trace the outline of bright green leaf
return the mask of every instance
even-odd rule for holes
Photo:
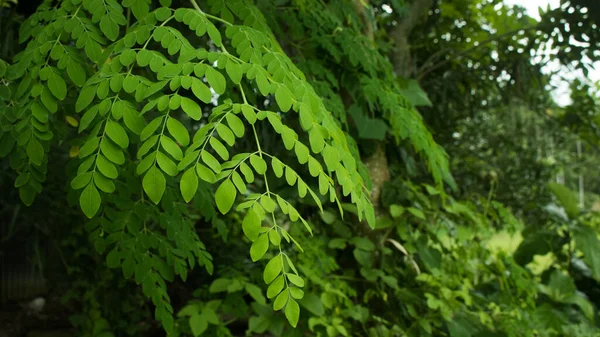
[[[298,303],[293,299],[289,299],[285,309],[285,315],[290,325],[295,328],[297,325],[299,318],[300,311]]]
[[[259,260],[264,256],[267,251],[269,247],[269,242],[268,235],[260,235],[253,243],[250,249],[250,255],[253,262],[255,262]]]
[[[276,90],[275,94],[275,98],[277,103],[281,109],[281,111],[285,112],[289,111],[291,107],[293,102],[293,98],[292,94],[287,87],[286,87],[282,85]]]
[[[191,118],[197,121],[201,119],[202,115],[202,111],[198,104],[194,101],[186,97],[182,97],[181,100],[181,107],[184,112]]]
[[[198,178],[196,174],[195,170],[193,167],[184,172],[181,178],[180,185],[180,189],[183,197],[186,202],[190,202],[196,193],[198,186]]]
[[[108,120],[105,129],[105,131],[109,138],[122,148],[127,148],[129,145],[129,138],[126,132],[122,126],[112,120]]]
[[[226,88],[226,81],[223,75],[218,71],[212,67],[207,67],[205,75],[207,80],[210,85],[216,93],[220,95],[224,93]]]
[[[215,201],[219,210],[222,214],[226,214],[230,210],[234,203],[237,192],[235,187],[233,183],[230,179],[226,179],[217,189],[215,193]]]
[[[260,230],[261,224],[261,220],[257,213],[253,209],[249,209],[242,223],[242,227],[243,231],[246,236],[250,241],[254,241],[258,238]]]
[[[270,284],[282,271],[283,269],[283,265],[282,256],[278,255],[277,255],[271,259],[267,264],[265,267],[263,274],[263,279],[266,284]]]
[[[190,141],[189,133],[182,123],[172,117],[168,117],[167,124],[167,128],[169,132],[181,146],[188,146]]]

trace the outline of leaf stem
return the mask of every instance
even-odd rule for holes
[[[225,20],[215,16],[208,14],[201,10],[201,8],[200,8],[195,0],[190,0],[190,1],[196,10],[206,17],[214,20],[219,21],[229,26],[233,26],[233,24]]]

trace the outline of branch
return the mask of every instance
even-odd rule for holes
[[[418,71],[417,81],[421,81],[426,75],[448,63],[452,61],[476,50],[488,44],[514,35],[520,32],[539,28],[542,26],[539,24],[538,24],[510,31],[497,35],[491,37],[485,40],[480,41],[478,45],[472,47],[459,52],[454,55],[454,59],[452,58],[448,58],[430,67],[426,68],[427,64],[435,57],[447,51],[452,53],[452,49],[449,48],[443,49],[432,55],[423,65]]]

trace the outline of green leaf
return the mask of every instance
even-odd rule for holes
[[[199,314],[195,314],[190,317],[189,322],[192,333],[194,337],[200,336],[201,335],[206,331],[208,327],[208,323],[205,317]]]
[[[245,119],[252,125],[255,123],[257,118],[253,108],[251,106],[247,105],[243,105],[241,108],[243,114]]]
[[[285,284],[284,275],[279,275],[281,276],[276,277],[274,281],[270,284],[267,290],[267,298],[271,299],[278,295],[283,289]]]
[[[292,186],[296,183],[298,177],[294,170],[287,166],[285,172],[286,180],[289,185]]]
[[[312,152],[315,153],[320,153],[323,149],[325,145],[325,141],[321,133],[318,128],[314,128],[309,131],[309,140]]]
[[[44,149],[42,145],[34,138],[32,138],[29,142],[27,146],[26,151],[27,154],[30,162],[37,166],[41,165],[44,158]]]
[[[47,83],[49,88],[51,92],[56,98],[60,100],[64,100],[66,96],[67,90],[66,84],[64,80],[60,75],[53,71],[50,71],[48,77]]]
[[[172,117],[168,117],[167,124],[167,128],[169,132],[181,146],[188,146],[190,141],[189,133],[182,123]]]
[[[97,86],[93,86],[89,85],[91,86],[84,86],[80,92],[78,98],[76,102],[75,108],[76,112],[79,112],[86,108],[93,100],[96,94],[96,90]]]
[[[166,180],[163,174],[156,166],[152,166],[147,172],[144,177],[142,183],[143,188],[146,193],[152,202],[158,204],[162,198],[166,187]]]
[[[123,5],[130,8],[133,14],[138,21],[140,21],[146,17],[146,16],[149,12],[149,8],[147,0],[128,0],[124,1],[123,0]],[[170,14],[170,11],[167,11],[167,15]],[[162,9],[164,8],[159,8]]]
[[[283,308],[288,300],[289,296],[289,292],[287,291],[283,291],[278,295],[273,303],[273,310],[277,311]]]
[[[242,66],[235,61],[231,59],[228,59],[226,66],[226,71],[231,80],[236,84],[240,84],[242,76]]]
[[[113,21],[110,15],[104,15],[100,21],[100,28],[103,33],[107,37],[112,41],[114,41],[118,38],[119,32],[119,28],[118,24]]]
[[[77,176],[72,180],[70,185],[72,189],[78,190],[83,188],[88,185],[88,184],[91,180],[92,176],[92,172],[86,172]],[[18,187],[20,186],[16,186],[14,187]]]
[[[277,230],[271,230],[268,235],[269,235],[270,242],[275,246],[279,246],[281,242],[281,236]]]
[[[208,67],[206,70],[205,76],[208,82],[213,89],[217,94],[221,95],[225,92],[226,86],[226,81],[223,75],[212,67]]]
[[[167,136],[162,135],[161,140],[160,140],[162,148],[170,155],[176,160],[178,161],[182,160],[183,157],[183,153],[181,149],[172,139]]]
[[[205,163],[216,173],[220,173],[222,168],[221,167],[220,163],[218,161],[213,155],[206,151],[202,151],[200,156],[204,162]]]
[[[303,287],[305,283],[304,284],[304,280],[300,277],[294,274],[289,274],[290,273],[286,274],[286,276],[291,283],[299,287]]]
[[[102,174],[108,178],[112,179],[116,179],[118,176],[118,172],[116,167],[102,155],[100,153],[97,157],[96,162],[97,167]]]
[[[207,32],[210,38],[214,43],[217,46],[222,46],[222,42],[221,35],[217,28],[210,22],[207,22]]]
[[[97,172],[93,174],[93,176],[94,182],[97,188],[106,193],[113,193],[116,187],[112,180],[109,179],[99,172]]]
[[[283,175],[283,169],[284,167],[282,162],[278,159],[274,157],[272,158],[271,167],[276,177],[281,178]]]
[[[565,210],[569,218],[573,219],[577,217],[579,213],[579,208],[577,198],[575,194],[569,189],[565,186],[560,184],[554,183],[549,183],[548,188],[558,200],[560,204]]]
[[[218,134],[229,146],[233,146],[235,143],[235,137],[233,133],[228,127],[223,124],[219,124],[216,126],[216,130]]]
[[[76,85],[80,87],[84,85],[86,80],[86,75],[85,71],[82,66],[78,63],[74,61],[70,61],[67,67],[67,73],[69,77],[73,82]]]
[[[212,293],[216,293],[223,292],[227,291],[227,290],[232,283],[232,279],[219,278],[214,280],[211,284],[209,288],[209,292]]]
[[[324,315],[325,311],[325,310],[319,296],[316,295],[312,293],[310,293],[302,298],[299,302],[305,308],[316,316],[320,316]]]
[[[285,315],[289,323],[295,328],[297,325],[299,318],[300,311],[298,303],[293,299],[289,299],[285,309]]]
[[[195,96],[203,102],[206,103],[210,103],[212,100],[212,94],[209,87],[207,86],[199,80],[195,79],[192,84],[192,91]]]
[[[407,208],[407,209],[411,214],[420,219],[425,220],[426,218],[425,214],[420,210],[416,208],[412,207]]]
[[[190,202],[196,193],[198,186],[198,178],[196,174],[195,170],[193,167],[184,172],[181,178],[180,185],[180,189],[183,197],[186,202]]]
[[[79,154],[79,158],[82,159],[90,155],[91,154],[98,148],[100,139],[99,137],[93,137],[95,138],[88,139],[84,145],[80,148]]]
[[[263,174],[266,172],[267,166],[265,160],[260,157],[254,154],[250,156],[250,162],[252,166],[258,174]]]
[[[117,248],[115,248],[107,255],[106,259],[107,267],[111,268],[115,268],[119,267],[120,263],[121,257]]]
[[[269,242],[268,235],[264,234],[266,235],[260,235],[253,243],[250,249],[250,255],[253,262],[255,262],[259,260],[265,255],[267,251],[269,246]]]
[[[233,183],[230,179],[226,179],[217,189],[215,193],[215,200],[217,207],[222,214],[226,214],[232,207],[236,197],[237,191]]]
[[[209,183],[214,183],[216,180],[215,174],[210,169],[203,165],[197,162],[196,166],[196,170],[198,177]]]
[[[122,148],[127,148],[129,145],[129,139],[125,130],[121,125],[111,120],[108,120],[105,129],[105,131],[109,138]]]
[[[256,76],[256,83],[259,89],[259,90],[263,96],[267,96],[268,95],[270,90],[270,86],[269,82],[267,78],[264,74],[260,73]]]
[[[143,117],[135,110],[129,107],[126,107],[123,112],[123,120],[126,126],[133,132],[137,135],[139,135],[145,127],[146,123]]]
[[[94,120],[97,115],[98,111],[99,110],[97,106],[87,110],[82,117],[79,122],[79,127],[78,132],[80,133],[88,128],[89,126]]]
[[[579,225],[574,230],[575,243],[578,249],[582,251],[584,255],[583,258],[586,263],[592,271],[592,275],[596,280],[600,280],[600,241],[597,237],[596,231],[591,227],[583,225]]]
[[[213,137],[211,138],[210,138],[209,142],[211,146],[220,157],[224,160],[228,160],[229,158],[229,152],[225,146],[217,139]]]
[[[178,172],[177,166],[173,161],[161,152],[157,152],[156,157],[156,158],[158,165],[163,171],[164,172],[173,177],[177,175],[179,171]]]
[[[366,238],[362,237],[355,237],[350,240],[350,242],[358,248],[367,251],[374,251],[376,247],[374,243],[370,240]]]
[[[88,41],[85,46],[85,50],[86,54],[91,60],[95,62],[99,60],[102,55],[102,49],[100,45],[100,44],[94,41]]]
[[[139,159],[143,159],[150,150],[152,148],[157,144],[159,137],[159,135],[153,135],[145,141],[143,143],[140,148],[139,147],[136,157]]]
[[[234,114],[233,113],[229,113],[226,115],[226,119],[229,126],[235,135],[236,137],[240,138],[244,136],[245,131],[245,127],[241,119]]]
[[[161,124],[163,120],[163,117],[157,117],[148,124],[142,131],[140,135],[140,141],[144,141],[154,134],[155,132]]]
[[[255,285],[250,283],[246,283],[245,285],[245,289],[248,294],[258,303],[262,305],[266,305],[266,300],[262,293],[261,288]]]
[[[264,195],[260,198],[260,202],[263,207],[267,212],[272,213],[273,213],[277,205],[270,196],[266,195]]]
[[[248,183],[253,183],[254,181],[254,174],[251,168],[244,162],[242,162],[239,166],[240,171],[241,171],[244,176],[244,177]]]
[[[281,273],[283,269],[283,264],[282,257],[281,255],[277,255],[271,259],[267,264],[264,270],[263,275],[264,283],[269,284]]]
[[[428,97],[427,93],[421,88],[416,80],[408,80],[408,83],[406,87],[400,89],[400,91],[410,102],[414,106],[432,106],[432,103]]]
[[[242,227],[243,231],[246,236],[250,241],[254,241],[258,238],[260,230],[261,224],[261,220],[257,213],[251,208],[248,211],[242,223]]]
[[[301,289],[297,287],[291,287],[289,289],[291,297],[295,299],[300,299],[304,297],[304,291]]]
[[[202,111],[198,104],[194,101],[186,97],[182,97],[181,100],[181,107],[184,112],[191,118],[197,121],[201,119],[202,115]]]
[[[357,127],[359,137],[363,139],[367,139],[384,140],[388,131],[388,127],[386,123],[382,119],[374,118],[370,118],[366,117],[363,113],[357,106],[354,106],[349,109],[350,114],[354,120]]]
[[[85,215],[90,219],[96,214],[100,207],[101,202],[101,198],[99,193],[94,184],[88,184],[81,194],[79,199],[81,208]]]
[[[282,111],[285,112],[289,111],[292,106],[293,101],[293,97],[291,92],[286,87],[282,85],[276,90],[275,94],[275,98],[277,103]]]
[[[331,171],[335,171],[340,160],[340,156],[338,150],[330,145],[326,145],[321,154],[326,164],[327,168]]]
[[[303,144],[299,141],[297,141],[294,148],[298,161],[300,164],[304,164],[308,161],[309,155],[309,150],[307,146]]]

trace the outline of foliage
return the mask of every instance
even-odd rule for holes
[[[495,0],[432,1],[432,12],[410,13],[416,1],[327,1],[245,1],[47,0],[20,25],[19,52],[0,62],[0,149],[5,215],[25,239],[42,233],[53,246],[37,262],[63,271],[46,275],[62,293],[62,304],[79,336],[191,335],[218,336],[258,335],[279,336],[597,336],[596,315],[600,260],[597,215],[571,191],[576,178],[597,168],[597,105],[589,84],[573,83],[573,104],[565,108],[555,106],[546,88],[550,80],[533,57],[542,47],[541,36],[559,39],[550,25],[566,37],[557,11],[546,12],[541,23]],[[409,35],[411,43],[409,69],[397,69],[397,26],[412,15],[424,18]],[[374,206],[368,196],[381,179],[364,163],[376,148],[381,149],[391,174]],[[596,37],[588,47],[558,57],[564,63],[592,54]],[[588,24],[572,34],[579,36],[593,29],[587,17],[575,15],[564,19]],[[586,162],[574,148],[582,139],[586,141]],[[555,183],[560,173],[569,183]],[[551,261],[540,267],[539,255]],[[599,185],[591,176],[591,191]],[[20,212],[21,202],[32,212]]]

